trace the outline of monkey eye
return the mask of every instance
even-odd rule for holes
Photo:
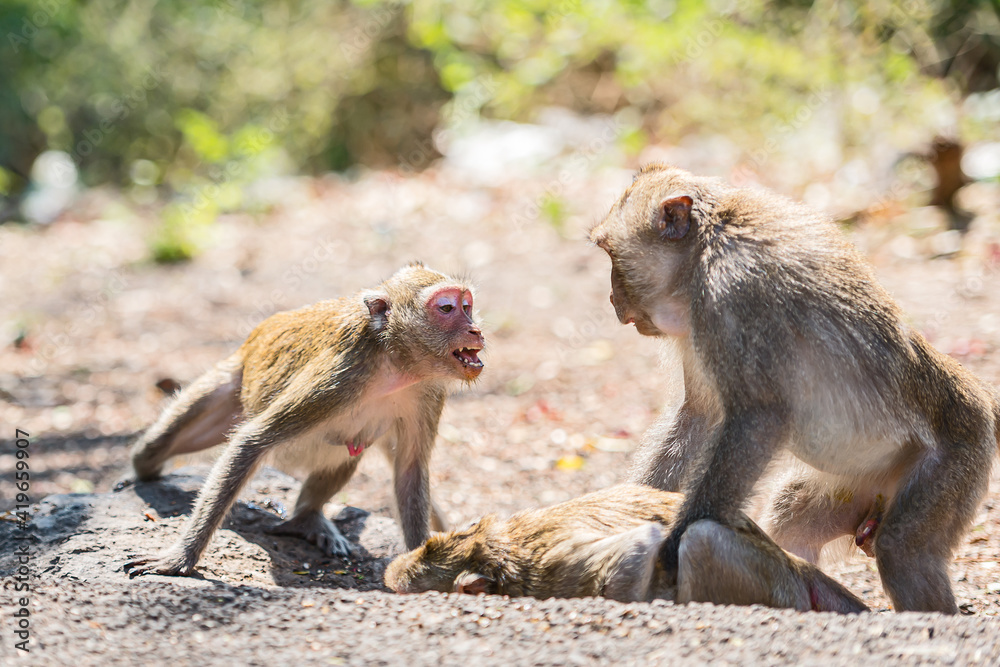
[[[437,308],[440,313],[448,314],[460,307],[463,300],[459,290],[455,289],[443,290],[434,295],[431,300],[427,305],[429,307]]]

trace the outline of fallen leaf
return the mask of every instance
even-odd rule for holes
[[[578,455],[566,455],[561,457],[557,460],[555,465],[556,469],[564,471],[571,471],[580,470],[584,464],[584,458]]]

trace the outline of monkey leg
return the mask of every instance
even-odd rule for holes
[[[429,537],[429,519],[431,503],[429,489],[429,473],[426,462],[422,464],[415,462],[411,465],[403,465],[401,459],[397,458],[394,477],[394,486],[397,506],[406,549],[411,550],[417,548]]]
[[[681,490],[683,480],[692,462],[696,460],[701,450],[710,437],[711,426],[709,418],[701,413],[694,402],[687,399],[675,415],[661,415],[649,428],[644,435],[629,472],[628,482],[641,484],[667,491],[677,492]]]
[[[253,475],[269,445],[269,440],[263,437],[262,431],[254,421],[238,429],[233,435],[223,453],[214,465],[180,538],[176,543],[159,556],[132,560],[125,565],[124,569],[131,576],[148,573],[167,575],[187,575],[191,573],[215,532],[224,519],[241,490]]]
[[[948,574],[948,566],[954,550],[974,518],[977,508],[987,490],[995,444],[991,434],[980,441],[961,445],[943,442],[916,464],[893,499],[874,535],[873,549],[883,585],[896,611],[937,611],[954,615],[958,611]]]
[[[432,428],[427,424],[422,429],[399,433],[392,441],[388,441],[380,448],[393,468],[396,507],[406,547],[409,551],[416,548],[429,538],[429,530],[443,532],[447,530],[447,520],[430,496],[429,461],[436,431],[436,422]]]
[[[350,479],[356,470],[359,460],[355,457],[346,463],[335,468],[318,470],[311,473],[304,483],[297,500],[293,515],[290,519],[268,530],[271,534],[297,536],[319,547],[326,555],[346,557],[353,553],[354,548],[333,522],[324,516],[322,512],[324,506]]]
[[[227,434],[243,415],[239,397],[242,375],[238,361],[231,357],[208,371],[180,393],[153,424],[140,437],[131,449],[132,463],[137,479],[145,481],[158,477],[165,462],[171,457],[179,454],[200,451],[224,442]]]
[[[665,572],[670,577],[676,577],[681,537],[689,526],[698,520],[709,519],[733,525],[742,515],[739,509],[766,468],[775,451],[786,439],[788,428],[785,410],[774,406],[760,406],[727,416],[697,461],[700,475],[688,488],[681,508],[659,555]]]
[[[761,521],[761,528],[782,548],[812,563],[816,563],[824,546],[836,538],[855,533],[876,501],[873,492],[858,492],[846,486],[839,487],[822,481],[811,474],[797,472],[784,482],[770,500],[766,512]]]
[[[771,607],[850,613],[866,611],[867,607],[849,591],[813,566],[803,561],[795,561],[773,543],[755,526],[734,529],[711,520],[701,520],[690,525],[682,537],[679,556],[676,602],[683,603],[694,601],[741,605],[759,604]]]

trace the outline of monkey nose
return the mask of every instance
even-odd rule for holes
[[[612,290],[609,294],[610,301],[612,306],[614,306],[615,305],[614,300],[614,294]]]

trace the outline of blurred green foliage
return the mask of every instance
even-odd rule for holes
[[[159,259],[183,259],[195,251],[200,230],[221,211],[244,207],[242,185],[271,174],[341,170],[355,164],[423,167],[434,154],[429,138],[436,127],[481,116],[529,120],[538,108],[555,104],[584,112],[615,113],[625,125],[619,139],[628,154],[636,154],[649,138],[677,141],[689,133],[719,133],[747,151],[821,101],[833,110],[846,145],[864,145],[875,110],[917,134],[931,126],[942,102],[954,104],[965,91],[994,87],[1000,55],[996,6],[990,2],[914,0],[851,1],[745,0],[699,2],[691,0],[353,0],[3,0],[0,9],[0,193],[22,190],[34,158],[45,149],[67,150],[81,170],[84,185],[116,183],[130,188],[138,202],[170,201],[153,251]],[[970,42],[978,49],[975,63],[967,63]]]
[[[544,220],[561,235],[565,233],[565,223],[568,216],[568,207],[565,201],[560,197],[549,194],[546,194],[540,203],[539,208]]]
[[[850,106],[850,95],[862,87],[877,93],[880,112],[924,132],[939,103],[969,88],[968,72],[961,68],[948,69],[946,41],[958,53],[976,46],[978,71],[988,70],[999,54],[996,7],[987,2],[861,1],[848,2],[741,0],[707,2],[688,0],[613,1],[607,0],[453,0],[412,4],[410,27],[411,41],[432,51],[443,85],[456,94],[483,75],[491,76],[498,90],[484,111],[500,117],[525,117],[541,105],[562,105],[588,112],[627,111],[637,125],[653,136],[674,141],[690,132],[720,133],[747,147],[791,121],[819,94],[828,99],[843,94],[836,117],[844,129],[846,145],[864,144],[863,128],[869,120]],[[954,75],[946,84],[939,79],[946,74]]]
[[[70,152],[82,168],[87,182],[125,181],[133,160],[152,160],[161,170],[159,182],[182,187],[193,174],[232,158],[241,150],[241,139],[263,128],[275,132],[275,143],[301,170],[327,169],[324,153],[329,151],[341,101],[370,92],[380,85],[377,59],[379,42],[402,41],[402,15],[398,9],[363,10],[345,2],[238,0],[88,0],[6,0],[0,7],[0,32],[5,42],[0,50],[0,69],[7,80],[0,90],[0,117],[4,122],[3,162],[22,174],[40,149],[55,148]]]

